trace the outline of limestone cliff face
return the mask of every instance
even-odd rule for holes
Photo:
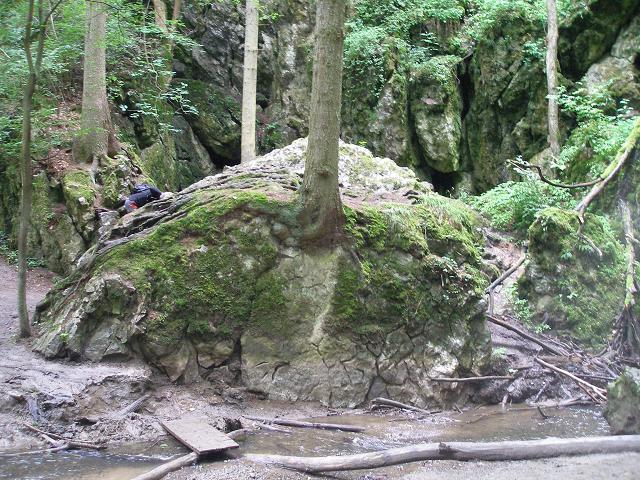
[[[231,362],[240,363],[243,384],[277,399],[316,400],[332,406],[355,406],[374,396],[384,395],[418,404],[448,404],[465,395],[463,388],[430,381],[430,377],[480,372],[486,367],[490,346],[484,325],[482,291],[488,281],[481,260],[481,241],[476,216],[461,203],[436,195],[410,171],[387,159],[375,158],[364,148],[342,144],[340,177],[347,216],[344,242],[329,250],[301,246],[296,192],[300,184],[306,142],[301,139],[246,166],[233,167],[197,183],[168,200],[156,202],[122,218],[84,259],[83,266],[50,294],[38,310],[41,333],[35,348],[49,357],[64,356],[93,360],[139,356],[164,371],[171,379],[188,382],[227,370]]]
[[[415,69],[402,62],[401,48],[391,36],[379,38],[383,72],[356,72],[346,69],[343,111],[343,138],[351,143],[366,144],[375,154],[390,157],[399,164],[410,166],[443,190],[458,186],[474,191],[484,191],[510,178],[505,159],[521,156],[531,158],[546,148],[546,83],[544,71],[544,21],[505,15],[483,30],[479,40],[471,42],[464,53],[456,51],[436,53],[428,62]],[[306,134],[312,53],[313,7],[307,2],[265,2],[265,9],[275,15],[261,26],[258,97],[261,110],[258,116],[259,135],[262,151],[286,144]],[[563,20],[560,33],[560,69],[565,86],[583,79],[592,84],[612,80],[616,95],[634,100],[640,84],[638,77],[637,27],[640,1],[589,0],[587,8]],[[185,18],[201,47],[180,54],[176,67],[178,77],[193,78],[210,85],[231,103],[240,99],[242,69],[243,15],[242,8],[221,1],[201,10],[191,6],[186,9]],[[428,32],[436,32],[440,44],[447,45],[463,26],[437,23],[423,26]],[[220,155],[218,149],[206,145],[221,134],[215,130],[194,129],[198,138],[214,157]],[[220,163],[233,163],[239,147],[231,144],[232,148],[217,158]],[[565,133],[573,126],[573,119],[563,118]],[[382,85],[372,93],[371,76]],[[225,134],[239,130],[239,125],[229,124]]]

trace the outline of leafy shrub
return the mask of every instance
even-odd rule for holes
[[[590,91],[583,84],[579,83],[573,91],[569,92],[564,88],[560,87],[558,98],[559,104],[564,112],[575,117],[578,125],[573,131],[564,146],[558,159],[554,165],[568,181],[583,181],[599,177],[614,157],[627,138],[631,131],[635,119],[631,114],[625,99],[616,99],[610,90],[610,82]]]
[[[528,228],[536,218],[538,212],[548,207],[553,206],[568,208],[575,202],[567,190],[551,186],[538,180],[528,179],[518,182],[511,181],[503,183],[479,196],[475,197],[470,197],[466,200],[475,209],[488,218],[493,227],[502,230],[514,230],[524,236]]]

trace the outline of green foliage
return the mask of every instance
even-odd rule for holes
[[[6,235],[4,231],[0,230],[0,257],[2,257],[11,264],[16,265],[18,261],[18,254],[17,250],[13,249],[10,244],[8,236]],[[44,267],[45,265],[44,261],[38,258],[28,257],[27,260],[27,265],[29,268]]]
[[[575,117],[577,122],[577,126],[563,147],[559,158],[554,166],[560,170],[565,178],[570,181],[585,181],[601,176],[629,135],[635,120],[631,113],[626,99],[617,99],[611,92],[611,81],[591,91],[587,91],[587,87],[579,82],[571,93],[564,87],[559,88],[558,102],[564,112]]]
[[[568,208],[575,202],[568,190],[554,187],[535,179],[529,179],[518,182],[511,181],[501,184],[477,197],[469,197],[468,201],[474,208],[487,217],[494,228],[505,230],[514,230],[524,236],[540,211],[548,207],[554,206]]]

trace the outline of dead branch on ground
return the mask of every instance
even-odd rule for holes
[[[245,416],[247,419],[268,424],[271,423],[278,425],[306,428],[311,428],[333,430],[338,430],[350,432],[363,432],[366,428],[352,425],[336,424],[300,421],[280,418],[265,418],[261,417]]]
[[[600,401],[606,401],[606,390],[602,388],[596,386],[576,376],[569,372],[544,361],[539,358],[533,359],[542,366],[555,372],[565,376],[573,380],[580,385],[584,386],[592,392],[595,397],[599,397]]]
[[[462,377],[430,377],[429,380],[434,382],[457,383],[473,383],[486,381],[501,380],[512,380],[516,378],[514,376],[493,375],[489,376]]]
[[[530,334],[521,329],[495,317],[490,315],[486,315],[487,320],[502,327],[512,331],[525,338],[535,343],[554,355],[565,356],[568,354],[565,351],[555,347]]]
[[[489,315],[493,316],[494,312],[494,300],[493,293],[496,287],[500,285],[510,276],[525,262],[526,258],[526,246],[520,260],[513,265],[501,275],[485,290],[485,294],[488,294],[489,298],[489,306],[488,311]]]
[[[372,408],[380,408],[385,407],[396,408],[423,413],[429,415],[440,413],[440,410],[432,411],[427,410],[411,405],[406,404],[396,401],[388,399],[382,397],[378,397],[372,400]]]
[[[416,445],[354,455],[319,457],[302,457],[252,454],[244,456],[247,460],[265,464],[273,464],[308,473],[379,468],[412,462],[430,460],[462,460],[503,461],[548,458],[561,456],[640,451],[640,435],[574,438],[565,439],[551,438],[539,440],[491,442],[484,443],[466,442],[447,442]]]
[[[198,460],[198,454],[194,452],[177,458],[163,464],[146,473],[139,475],[131,480],[158,480],[172,472],[178,470],[183,467],[190,465]]]

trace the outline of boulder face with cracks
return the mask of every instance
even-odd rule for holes
[[[85,257],[76,271],[55,288],[38,308],[37,318],[42,330],[34,348],[48,357],[66,356],[94,361],[138,356],[164,371],[173,380],[192,382],[240,360],[245,387],[276,399],[320,401],[331,406],[355,406],[379,394],[420,405],[453,403],[466,393],[463,386],[431,382],[432,377],[481,373],[488,363],[489,339],[483,320],[482,290],[488,282],[481,259],[482,240],[475,215],[459,202],[436,195],[408,169],[399,167],[388,159],[374,158],[366,149],[341,143],[340,180],[346,218],[344,239],[330,250],[302,245],[297,190],[303,173],[306,141],[302,139],[285,148],[200,181],[169,199],[152,203],[120,219]]]

